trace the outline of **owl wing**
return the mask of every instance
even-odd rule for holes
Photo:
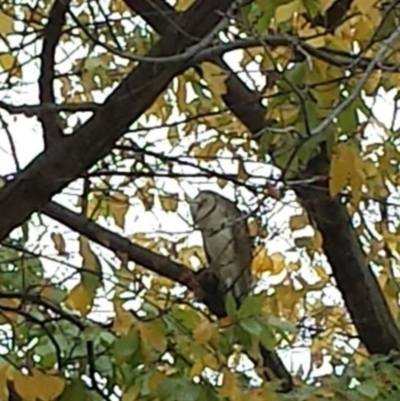
[[[235,204],[224,198],[216,195],[217,206],[209,217],[213,223],[211,228],[206,230],[202,230],[203,241],[206,254],[209,264],[209,268],[218,279],[226,292],[232,290],[235,297],[238,302],[249,293],[251,285],[251,273],[250,268],[252,257],[252,244],[244,217],[240,211],[236,208]]]

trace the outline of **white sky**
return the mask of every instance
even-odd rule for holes
[[[190,244],[200,244],[200,234],[192,232],[187,206],[183,198],[183,190],[190,196],[194,196],[199,189],[213,189],[232,199],[235,191],[229,185],[222,190],[214,184],[207,183],[207,179],[189,179],[179,187],[173,180],[157,179],[167,191],[174,192],[179,191],[181,196],[178,214],[165,213],[158,206],[151,212],[145,212],[141,202],[132,198],[132,207],[128,214],[125,235],[142,232],[158,236],[168,233],[190,234],[188,240]],[[41,127],[36,118],[28,118],[23,116],[13,117],[0,109],[1,116],[6,122],[17,150],[18,160],[23,168],[43,150],[43,141]],[[293,246],[293,239],[290,235],[287,223],[290,216],[296,211],[296,207],[289,203],[294,199],[290,195],[280,204],[268,203],[267,207],[270,211],[269,228],[279,234],[267,242],[269,253],[282,252],[296,260],[300,255],[289,251]],[[4,75],[0,77],[1,87],[0,100],[17,105],[38,103],[38,60],[23,65],[23,83],[8,90],[4,80]],[[44,218],[46,227],[37,227],[35,232],[38,236],[31,241],[32,248],[58,260],[50,235],[53,232],[61,232],[71,241],[67,241],[67,251],[71,254],[67,262],[76,266],[80,265],[77,241],[72,241],[78,236],[56,222]],[[5,126],[0,128],[0,175],[4,176],[15,172],[15,164],[11,152]],[[303,347],[281,352],[281,356],[288,367],[296,372],[301,364],[303,372],[309,371],[310,358],[309,352]],[[386,94],[381,91],[374,101],[373,111],[377,118],[389,126],[392,118],[394,107],[393,94]],[[152,150],[160,153],[168,150],[170,155],[179,155],[183,148],[187,147],[184,142],[180,148],[171,149],[166,139],[167,129],[156,129],[146,134],[145,142],[155,142]],[[68,60],[64,61],[62,69],[68,71],[72,58],[84,55],[75,44],[65,44],[57,58],[66,60],[64,55],[68,55]],[[56,201],[76,210],[76,196],[80,194],[80,186],[76,184],[63,194],[56,197]],[[249,162],[246,165],[247,171],[261,177],[270,177],[273,170],[271,166],[260,163]],[[66,273],[60,263],[44,260],[48,275],[63,278]],[[104,319],[113,308],[103,298],[92,317]],[[325,301],[330,304],[336,304],[339,294],[335,287],[325,291]],[[239,51],[229,55],[226,59],[235,71],[241,70],[239,63]],[[236,164],[225,160],[217,163],[223,166],[224,172],[237,173]],[[105,258],[118,264],[112,253],[92,244],[92,247]],[[325,373],[330,370],[328,358],[321,368],[315,371],[314,374]],[[258,83],[262,77],[256,73],[254,66],[250,66],[252,79]],[[371,141],[380,140],[376,129],[370,128]],[[96,94],[95,99],[100,102],[110,93],[108,89],[104,94]],[[267,285],[282,279],[280,278],[267,278]],[[265,179],[260,178],[253,182],[262,185],[266,183]],[[253,85],[244,73],[240,76],[251,86]],[[112,270],[103,263],[105,271],[112,275]],[[105,222],[117,232],[122,233],[119,229]],[[30,56],[21,56],[21,61],[28,60]],[[251,204],[251,198],[245,194],[246,201]],[[36,239],[43,234],[43,238],[37,244]],[[74,285],[77,279],[72,279],[69,284]],[[175,114],[169,122],[179,117]],[[82,114],[81,121],[85,120],[86,116]],[[38,51],[31,46],[32,52]],[[137,140],[137,136],[132,135],[133,139]],[[154,125],[159,124],[154,120]]]

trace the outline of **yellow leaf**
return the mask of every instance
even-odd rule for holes
[[[121,302],[115,300],[114,303],[115,319],[114,317],[113,325],[111,329],[115,334],[120,335],[126,335],[129,333],[132,326],[135,320],[131,313],[127,311],[122,307]]]
[[[237,323],[236,319],[233,317],[225,317],[218,320],[218,327],[224,329],[228,328]]]
[[[297,106],[289,105],[284,105],[284,106],[272,108],[268,110],[266,117],[268,119],[276,119],[279,121],[285,122],[287,125],[292,123],[296,121],[298,117],[299,113],[299,109]]]
[[[86,290],[89,295],[94,296],[97,290],[101,283],[102,275],[102,269],[100,261],[96,254],[91,250],[89,240],[83,236],[79,236],[79,242],[80,246],[79,253],[82,257],[83,261],[82,284]]]
[[[13,372],[14,374],[15,368],[4,360],[2,362],[1,360],[0,375],[0,400],[9,400],[9,394],[8,383],[12,377]]]
[[[174,7],[177,12],[180,12],[185,11],[193,4],[195,0],[177,0]]]
[[[14,19],[8,15],[0,11],[0,35],[7,35],[14,32]]]
[[[336,145],[331,161],[330,168],[329,192],[330,191],[330,196],[334,197],[345,188],[348,183],[349,179],[351,162],[353,155],[349,147],[344,143],[340,143]]]
[[[237,161],[238,159],[238,170],[237,177],[238,181],[245,182],[247,182],[249,177],[249,175],[246,170],[243,158],[239,156],[238,155]]]
[[[368,14],[376,4],[376,0],[353,0],[352,7],[353,8],[358,10],[363,14]]]
[[[175,286],[175,282],[172,280],[168,278],[159,276],[155,276],[152,280],[152,287],[153,289],[157,289],[159,290],[163,288],[168,288],[170,289],[174,287]]]
[[[203,371],[204,369],[204,365],[202,359],[196,359],[194,364],[192,366],[189,374],[191,378],[193,378],[200,375]]]
[[[121,401],[133,401],[137,400],[140,394],[140,386],[138,385],[134,385],[123,391],[121,399]]]
[[[167,138],[169,142],[172,146],[175,146],[179,144],[180,142],[180,138],[178,130],[176,126],[172,126],[174,127],[170,127],[167,134]]]
[[[176,96],[177,100],[177,104],[178,108],[181,112],[187,109],[187,92],[186,85],[187,83],[184,77],[182,75],[177,78],[178,82]]]
[[[193,153],[195,157],[199,158],[208,159],[213,158],[217,155],[218,151],[219,151],[225,147],[225,145],[220,139],[216,139],[216,140],[210,143],[209,143],[203,147],[196,147],[192,148]]]
[[[55,247],[59,255],[65,255],[66,251],[65,253],[66,246],[64,238],[61,234],[57,233],[52,233],[51,236],[51,238]]]
[[[109,199],[109,208],[111,216],[114,218],[116,225],[123,229],[125,225],[125,218],[129,208],[129,197],[121,192],[117,192]]]
[[[166,351],[167,345],[167,341],[165,335],[165,328],[163,324],[160,320],[156,320],[149,322],[138,322],[138,328],[141,334],[142,340],[151,348],[157,351],[162,352]]]
[[[158,388],[162,382],[166,380],[167,376],[165,374],[157,370],[150,373],[148,381],[148,387],[150,391],[150,394],[157,394],[158,390]]]
[[[263,273],[268,271],[271,272],[273,271],[273,262],[269,256],[268,255],[265,248],[260,246],[255,249],[254,253],[255,255],[252,261],[251,269],[254,273],[259,275]]]
[[[397,320],[398,318],[399,309],[398,298],[398,294],[397,285],[390,279],[388,279],[382,289],[389,307],[391,313],[394,319]]]
[[[356,206],[358,205],[361,199],[362,195],[362,187],[364,183],[364,176],[362,170],[358,169],[353,169],[351,174],[349,183],[351,188],[351,203]]]
[[[385,230],[384,229],[383,235],[383,239],[386,246],[393,252],[399,252],[400,250],[400,236],[399,238],[398,234],[394,234]]]
[[[223,363],[223,360],[220,359],[218,362],[217,358],[211,353],[209,352],[207,353],[202,355],[201,359],[202,359],[204,366],[206,366],[214,370],[220,370],[221,362]],[[219,355],[219,358],[221,358],[221,355]]]
[[[300,2],[299,0],[295,0],[287,4],[282,5],[276,8],[275,13],[275,19],[277,24],[287,21],[293,18],[295,14],[299,11],[300,7]]]
[[[311,239],[311,242],[313,246],[314,250],[321,250],[323,245],[323,239],[321,233],[318,231],[316,231],[314,235]]]
[[[216,331],[217,328],[208,320],[205,319],[195,328],[193,332],[193,336],[195,343],[200,345],[203,344],[207,343],[212,337]]]
[[[30,375],[24,375],[18,371],[14,371],[13,378],[15,390],[25,401],[37,401],[38,399],[44,401],[54,401],[64,391],[65,383],[64,379],[58,376],[43,373],[36,369],[32,369]]]
[[[108,197],[105,196],[104,193],[105,188],[101,187],[91,192],[89,196],[89,201],[86,208],[85,212],[87,217],[88,217],[92,220],[97,220],[100,216],[109,217],[109,206]],[[78,198],[78,206],[81,206],[83,201],[81,198]]]
[[[60,76],[61,88],[61,94],[64,99],[68,99],[69,96],[72,90],[72,86],[71,81],[69,77],[62,76],[61,78]]]
[[[18,311],[20,307],[21,303],[21,299],[15,298],[0,298],[0,324],[9,323],[15,322],[18,318],[18,313],[14,312],[11,311],[13,310]],[[7,309],[11,309],[9,310],[7,312]]]
[[[152,209],[154,205],[154,194],[150,193],[150,190],[155,189],[154,180],[148,180],[144,186],[137,191],[137,196],[142,202],[144,206],[146,211],[148,211]]]
[[[365,84],[363,89],[365,90],[366,95],[373,95],[378,89],[381,83],[382,75],[382,71],[378,70],[380,71],[374,71],[370,74],[369,75],[366,83]]]
[[[166,196],[160,196],[160,200],[161,206],[165,212],[176,212],[178,207],[179,195],[177,194],[170,194]]]
[[[200,65],[202,70],[204,79],[208,82],[210,89],[215,95],[220,96],[226,94],[227,90],[225,81],[228,77],[228,75],[223,69],[216,65],[212,63],[208,62],[204,62]]]
[[[188,248],[184,248],[179,251],[179,261],[181,261],[183,265],[188,267],[192,265],[192,259],[193,257],[197,258],[201,265],[205,265],[206,263],[206,257],[205,252],[203,247],[199,246],[193,246]]]
[[[250,237],[254,238],[255,237],[259,234],[260,228],[258,223],[257,220],[253,219],[247,222],[248,229]]]
[[[329,276],[325,269],[322,265],[318,264],[316,265],[314,265],[313,268],[320,279],[325,282],[328,281],[329,281]]]
[[[283,255],[279,253],[275,253],[270,256],[270,258],[272,261],[273,268],[272,269],[271,274],[276,275],[282,272],[285,268],[285,259]]]
[[[295,215],[290,217],[289,224],[291,230],[293,231],[302,229],[309,225],[309,223],[308,216],[304,213],[300,214],[302,215]]]
[[[242,393],[238,379],[233,373],[224,368],[223,383],[219,390],[220,396],[223,398],[227,398],[233,401],[238,401],[242,399]]]
[[[93,302],[93,297],[89,295],[85,289],[82,284],[77,284],[71,291],[67,297],[65,301],[65,305],[70,309],[78,311],[82,316],[86,316],[90,312]]]
[[[325,13],[325,11],[337,0],[320,0],[320,10],[321,14]]]
[[[12,76],[17,78],[21,78],[22,77],[22,73],[21,66],[16,58],[10,53],[0,53],[0,65],[1,69],[5,72],[7,72]]]
[[[352,196],[351,201],[353,205],[357,206],[361,198],[363,185],[366,177],[365,168],[365,164],[359,153],[351,144],[340,143],[336,145],[335,150],[332,156],[329,175],[330,176],[329,185],[329,190],[332,197],[336,196],[340,192],[345,189],[348,184],[350,186]]]
[[[287,270],[291,272],[297,272],[299,271],[301,267],[301,263],[299,262],[289,262],[287,266]]]
[[[320,28],[313,28],[308,25],[305,27],[300,29],[299,32],[299,36],[304,39],[304,40],[307,44],[316,48],[325,46],[326,42],[325,39],[324,30]]]
[[[127,9],[126,4],[123,0],[114,0],[110,2],[110,10],[111,12],[115,12],[120,14],[124,13]]]
[[[248,399],[252,401],[278,401],[280,398],[276,393],[271,386],[267,384],[268,385],[265,385],[261,388],[255,388],[250,390],[250,393]],[[308,398],[309,401],[312,401],[312,399]]]

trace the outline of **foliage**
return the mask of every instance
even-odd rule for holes
[[[96,242],[84,228],[70,230],[73,223],[61,225],[41,213],[32,217],[0,246],[0,329],[3,337],[0,373],[0,398],[31,401],[120,399],[124,400],[195,401],[228,399],[232,401],[289,399],[298,400],[393,400],[400,396],[400,374],[393,363],[393,355],[368,356],[333,279],[323,246],[334,237],[324,237],[294,195],[298,185],[314,185],[322,177],[301,175],[315,156],[325,152],[329,160],[329,194],[342,200],[354,221],[355,229],[396,322],[399,317],[399,282],[400,226],[398,217],[400,148],[397,114],[400,51],[399,8],[396,1],[348,0],[331,28],[328,14],[340,0],[256,0],[244,5],[206,48],[199,49],[193,65],[172,80],[169,85],[107,155],[55,198],[62,204],[80,212],[80,217],[100,225]],[[43,95],[46,56],[41,47],[55,23],[56,2],[7,0],[0,4],[0,66],[4,101],[0,101],[2,129],[1,144],[11,155],[1,168],[5,179],[19,171],[43,150],[43,143],[18,132],[17,120],[34,132],[37,119],[45,130],[48,115],[57,112],[58,126],[68,135],[78,130],[129,72],[143,62],[152,67],[148,52],[163,33],[135,8],[135,1],[63,1],[68,6],[55,54],[53,79],[56,103],[44,95],[37,106],[36,75]],[[198,189],[211,188],[238,199],[249,218],[249,231],[255,242],[252,271],[259,285],[239,309],[227,298],[228,316],[217,321],[186,287],[174,282],[168,270],[161,276],[130,256],[108,245],[105,229],[121,235],[132,243],[195,270],[206,265],[206,257],[188,216],[187,201]],[[225,61],[256,96],[265,111],[257,135],[225,104],[232,75],[224,66]],[[295,378],[297,388],[287,396],[275,392],[275,383],[262,380],[259,344],[279,350]],[[172,11],[185,12],[194,1],[177,0]],[[382,105],[381,96],[395,106]],[[28,139],[34,155],[25,150]],[[256,361],[254,368],[244,354]],[[300,359],[311,358],[308,366]],[[26,85],[27,94],[18,93]]]

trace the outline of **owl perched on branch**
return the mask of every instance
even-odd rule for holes
[[[224,299],[227,292],[232,291],[238,307],[251,290],[252,278],[251,272],[252,252],[252,243],[245,216],[236,206],[233,202],[212,191],[201,191],[190,203],[190,211],[195,224],[201,232],[208,264],[208,269],[203,269],[200,273],[199,278],[202,296],[199,296],[219,318],[226,316]],[[291,391],[293,384],[292,378],[275,351],[267,349],[260,345],[260,350],[263,360],[265,378],[269,380],[275,377],[281,380],[281,392]]]
[[[231,290],[239,306],[243,298],[249,294],[251,287],[252,277],[250,268],[252,260],[252,241],[248,229],[245,216],[237,208],[234,203],[220,195],[211,191],[202,191],[190,202],[190,210],[194,222],[201,232],[208,264],[208,271],[214,275],[218,281],[220,291],[225,294]]]

